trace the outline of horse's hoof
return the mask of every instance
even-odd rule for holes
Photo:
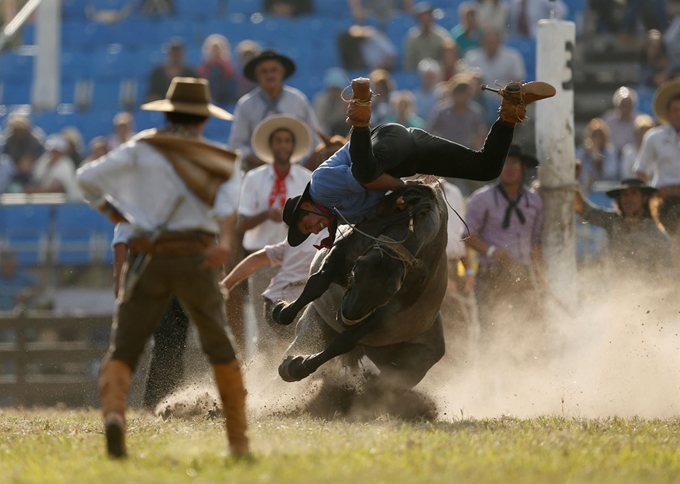
[[[287,304],[283,301],[278,301],[273,305],[272,310],[271,316],[273,321],[277,324],[281,325],[285,325],[286,324],[281,321],[281,315],[282,311],[286,305]]]
[[[307,377],[309,373],[305,371],[302,365],[303,357],[299,356],[296,357],[288,356],[284,360],[280,365],[278,369],[279,374],[282,379],[287,382],[297,382]]]

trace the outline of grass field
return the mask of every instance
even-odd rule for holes
[[[122,462],[105,459],[99,414],[95,411],[37,410],[0,410],[0,481],[7,483],[141,483],[210,482],[305,483],[364,482],[368,483],[533,482],[553,483],[570,482],[639,482],[668,483],[680,481],[680,420],[604,419],[574,419],[555,417],[541,417],[524,420],[509,418],[458,421],[451,423],[406,423],[385,418],[362,423],[295,418],[266,417],[252,422],[250,436],[257,459],[253,462],[234,462],[227,458],[224,433],[220,421],[200,419],[163,421],[145,414],[130,412],[128,444],[130,458]]]

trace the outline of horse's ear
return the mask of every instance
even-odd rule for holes
[[[315,128],[315,131],[326,147],[330,147],[331,143],[331,138],[318,128]]]

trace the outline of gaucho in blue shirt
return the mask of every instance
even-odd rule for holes
[[[421,174],[489,181],[499,176],[514,134],[514,127],[526,117],[526,105],[555,94],[555,89],[547,83],[533,82],[525,84],[511,83],[499,92],[502,98],[499,118],[491,128],[480,152],[435,136],[419,128],[408,128],[395,123],[381,125],[371,130],[369,126],[371,93],[368,79],[360,78],[352,81],[353,95],[349,103],[347,122],[353,126],[350,136],[350,141],[317,168],[302,195],[288,199],[284,207],[283,220],[289,227],[287,240],[291,246],[298,246],[312,233],[316,234],[327,228],[330,236],[322,241],[321,247],[331,247],[334,241],[338,220],[356,224],[376,215],[376,205],[386,192],[402,187],[404,183],[400,178]]]

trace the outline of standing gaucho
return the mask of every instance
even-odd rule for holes
[[[229,234],[230,218],[235,211],[232,194],[234,181],[231,177],[235,153],[209,143],[200,136],[210,115],[229,121],[231,114],[210,103],[208,83],[202,79],[175,77],[164,100],[144,104],[141,109],[165,112],[169,129],[147,131],[78,171],[78,181],[87,201],[115,222],[128,221],[134,229],[129,245],[129,253],[123,273],[122,290],[116,302],[111,345],[102,365],[99,378],[99,394],[105,422],[107,449],[111,457],[125,457],[125,404],[132,373],[147,341],[152,335],[173,295],[177,297],[197,327],[203,349],[211,363],[224,410],[230,450],[235,457],[248,456],[249,448],[246,435],[245,394],[241,372],[232,344],[226,332],[226,315],[218,280],[220,267],[227,261],[231,248]]]

